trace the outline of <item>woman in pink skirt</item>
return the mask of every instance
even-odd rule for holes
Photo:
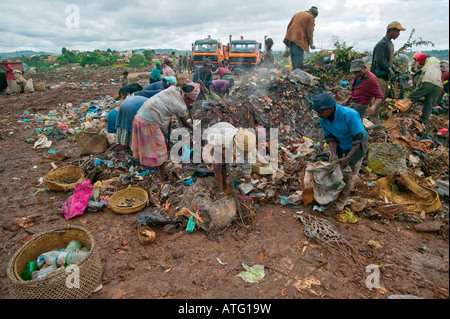
[[[169,126],[173,116],[178,117],[181,123],[186,127],[193,129],[192,124],[187,122],[186,117],[189,108],[191,108],[197,97],[200,92],[200,88],[198,84],[193,82],[188,79],[183,85],[181,89],[176,87],[171,87],[162,91],[145,102],[139,110],[134,119],[133,126],[131,149],[133,152],[133,157],[139,160],[142,165],[159,169],[162,178],[164,170],[164,165],[168,158],[168,154],[165,137],[169,135]]]

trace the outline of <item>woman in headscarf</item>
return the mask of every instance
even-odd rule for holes
[[[192,129],[192,124],[187,122],[186,117],[188,110],[196,100],[200,91],[199,85],[187,79],[182,88],[172,87],[162,91],[146,101],[136,115],[133,124],[133,130],[131,148],[133,152],[133,157],[140,160],[140,165],[159,168],[161,177],[163,177],[164,165],[168,157],[168,153],[165,138],[170,135],[169,128],[172,118],[172,116],[176,116],[185,127]]]
[[[162,81],[162,75],[161,77],[162,69],[160,60],[155,62],[155,66],[152,70],[150,76],[150,84],[154,83],[155,82]]]
[[[167,89],[171,86],[175,86],[177,85],[177,81],[175,77],[171,76],[170,77],[166,77],[161,81],[150,84],[141,91],[133,93],[133,96],[143,96],[147,98],[151,98],[152,97],[163,90]]]
[[[130,147],[132,139],[133,123],[134,118],[138,111],[142,106],[148,99],[148,98],[140,96],[129,96],[122,102],[118,109],[117,117],[115,122],[116,132],[116,143],[122,146],[122,149],[126,149]]]
[[[176,74],[173,70],[173,61],[170,57],[166,57],[164,60],[164,65],[162,70],[162,74],[163,78],[171,76],[175,76]]]

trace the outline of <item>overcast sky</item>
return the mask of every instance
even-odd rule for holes
[[[317,48],[333,49],[333,36],[338,36],[341,42],[345,41],[349,45],[354,45],[358,51],[371,51],[375,45],[385,34],[387,23],[398,20],[406,29],[394,43],[397,49],[406,43],[412,29],[416,30],[412,40],[422,38],[435,44],[435,49],[449,49],[449,0],[323,0],[317,1],[281,0],[159,0],[126,1],[110,0],[29,1],[19,0],[1,0],[0,5],[0,52],[27,50],[53,52],[60,53],[62,47],[72,50],[90,51],[96,49],[105,50],[109,48],[116,50],[147,48],[154,49],[159,48],[170,49],[189,50],[193,42],[208,35],[226,42],[230,33],[235,39],[242,35],[247,39],[255,39],[263,41],[265,34],[274,39],[274,50],[284,50],[283,40],[288,23],[295,13],[308,10],[313,4],[319,8],[319,15],[316,20],[314,40]]]

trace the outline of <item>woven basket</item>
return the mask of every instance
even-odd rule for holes
[[[75,138],[80,156],[101,153],[108,149],[108,145],[107,138],[105,133],[100,130],[96,128],[92,128],[90,129],[85,129],[79,133],[75,134]]]
[[[148,200],[148,194],[145,190],[138,188],[132,188],[129,186],[128,188],[117,192],[109,198],[109,203],[113,211],[119,214],[129,214],[138,212],[143,209],[146,205]],[[135,197],[135,200],[132,207],[118,207],[117,205],[124,204],[126,199],[130,199]]]
[[[102,268],[100,256],[97,250],[93,237],[88,231],[81,227],[77,226],[67,226],[62,228],[49,231],[37,235],[16,252],[10,261],[7,270],[7,274],[10,281],[10,296],[14,299],[83,299],[88,298],[101,283]],[[46,278],[27,281],[23,281],[19,274],[25,271],[27,262],[36,260],[43,253],[54,250],[65,248],[69,242],[76,239],[80,240],[83,245],[90,248],[88,256],[76,264],[79,270],[79,288],[74,285],[75,272],[71,272],[62,267],[48,274]]]
[[[43,179],[47,184],[50,189],[54,191],[65,192],[72,191],[76,185],[84,180],[84,175],[80,168],[76,166],[66,166],[54,169],[45,175]],[[77,182],[69,184],[62,183],[63,180],[75,180],[76,178]]]
[[[369,145],[368,160],[368,167],[375,173],[379,175],[385,176],[392,175],[392,174],[405,172],[407,169],[406,159],[407,155],[407,151],[405,147],[401,145],[397,144],[387,143],[373,143]]]

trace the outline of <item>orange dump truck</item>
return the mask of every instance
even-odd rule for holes
[[[229,63],[231,67],[236,68],[245,68],[254,67],[262,63],[263,59],[261,51],[262,44],[254,40],[246,40],[242,37],[238,40],[232,40],[232,36],[230,34],[230,41],[229,46],[230,50],[229,53]]]
[[[202,64],[206,59],[210,59],[213,62],[215,70],[219,66],[223,66],[224,62],[228,60],[229,49],[227,45],[223,45],[223,43],[219,40],[212,39],[209,35],[208,38],[201,40],[196,40],[192,47],[193,51],[193,56],[194,68]]]

